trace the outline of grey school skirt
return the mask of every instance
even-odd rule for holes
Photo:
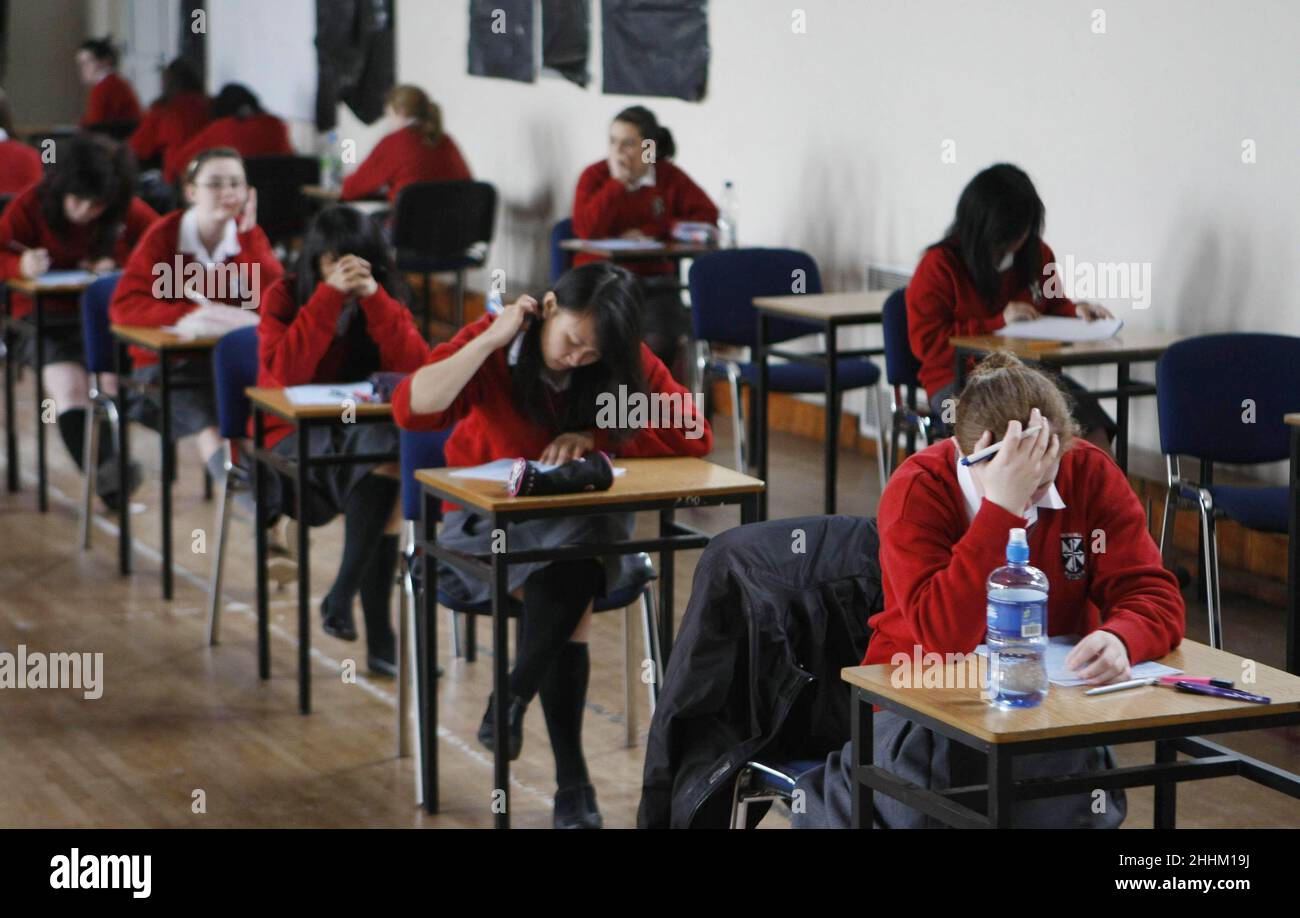
[[[986,759],[984,754],[949,739],[892,712],[878,711],[873,716],[873,762],[905,781],[924,788],[936,790],[987,783]],[[798,778],[795,791],[804,791],[804,811],[791,816],[794,828],[848,828],[851,824],[851,791],[852,747],[848,742],[841,750],[830,754],[825,763]],[[1106,792],[1105,800],[1094,803],[1092,794],[1079,794],[1018,802],[1014,807],[1012,823],[1015,828],[1118,828],[1128,813],[1124,789]],[[1012,772],[1017,779],[1066,775],[1115,768],[1115,761],[1110,747],[1102,746],[1015,757]],[[874,828],[939,828],[943,824],[881,793],[874,794]]]
[[[519,551],[575,545],[597,545],[630,539],[634,526],[634,514],[621,513],[549,518],[511,524],[506,531],[506,551]],[[492,550],[492,532],[489,518],[462,509],[445,514],[438,540],[441,546],[468,554],[489,554]],[[491,601],[491,584],[445,564],[440,564],[438,588],[463,603],[480,603]],[[605,571],[605,588],[602,594],[609,595],[625,587],[640,586],[648,579],[645,567],[633,554],[601,557]],[[519,589],[531,574],[545,567],[548,562],[531,562],[508,565],[508,586],[511,591]]]

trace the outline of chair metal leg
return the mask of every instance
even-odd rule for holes
[[[1173,546],[1174,523],[1177,509],[1178,467],[1177,456],[1166,456],[1167,487],[1159,546],[1162,562],[1168,567]]]
[[[81,509],[81,538],[83,550],[90,550],[92,541],[93,500],[96,492],[99,423],[97,391],[92,390],[89,404],[85,412],[85,426],[83,438],[83,497]]]
[[[648,583],[641,596],[643,645],[646,659],[651,661],[653,669],[652,678],[647,686],[650,712],[652,716],[656,709],[663,672],[663,667],[659,643],[659,633],[655,601],[655,591]]]
[[[729,829],[746,829],[747,808],[748,804],[742,790],[749,780],[751,772],[747,766],[738,771],[733,787],[733,797]]]
[[[410,755],[410,709],[412,693],[414,662],[413,657],[414,611],[415,607],[413,583],[410,574],[410,549],[408,544],[408,550],[401,553],[399,564],[400,587],[399,592],[399,620],[397,654],[398,675],[397,680],[397,757],[402,758]]]
[[[739,381],[740,377],[739,368],[733,363],[727,363],[726,368],[726,376],[729,388],[732,405],[732,419],[734,435],[734,452],[737,471],[743,474],[747,472],[746,459],[746,437]]]
[[[638,721],[637,702],[635,686],[639,676],[640,667],[636,658],[635,645],[636,621],[637,617],[633,606],[629,605],[624,610],[623,622],[624,676],[625,746],[629,749],[637,745],[638,731]]]
[[[876,437],[878,468],[882,493],[887,483],[889,472],[887,458],[885,454],[886,444],[888,440],[885,428],[887,415],[884,402],[884,391],[881,385],[873,387],[875,391]]]
[[[229,442],[223,443],[223,465],[225,469],[225,475],[220,483],[220,492],[217,509],[215,549],[210,578],[208,602],[208,644],[214,647],[219,641],[220,614],[223,606],[223,581],[225,552],[230,519],[230,505],[233,497],[231,486],[233,465]]]
[[[1212,497],[1207,490],[1201,489],[1199,493],[1199,506],[1202,524],[1203,542],[1205,561],[1205,571],[1210,647],[1223,650],[1221,611],[1217,549],[1217,541]]]

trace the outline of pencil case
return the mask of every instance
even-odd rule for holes
[[[532,461],[522,458],[516,459],[512,468],[508,484],[508,491],[511,496],[538,496],[607,490],[613,485],[614,473],[611,458],[602,451],[595,451],[549,471],[543,471]]]
[[[378,402],[390,403],[396,388],[407,374],[392,372],[381,371],[370,374],[369,380],[374,388],[374,395]]]

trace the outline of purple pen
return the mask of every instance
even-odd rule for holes
[[[1229,689],[1198,683],[1181,681],[1174,684],[1175,688],[1180,691],[1254,703],[1265,704],[1271,703],[1271,698],[1253,694],[1236,689]]]

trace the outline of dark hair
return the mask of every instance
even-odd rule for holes
[[[14,128],[12,118],[12,114],[6,93],[0,87],[0,130],[3,130],[13,140]]]
[[[200,151],[185,167],[181,181],[182,186],[194,183],[203,165],[212,160],[223,158],[237,160],[243,167],[243,160],[241,154],[232,147],[215,147]]]
[[[100,39],[87,39],[79,46],[79,50],[84,50],[89,52],[99,61],[108,63],[112,67],[116,67],[118,63],[118,54],[112,43],[111,36],[106,36]]]
[[[377,223],[354,208],[346,206],[332,206],[322,210],[313,218],[304,237],[297,264],[295,293],[299,307],[307,302],[323,279],[318,262],[323,255],[331,255],[337,258],[349,254],[359,256],[370,263],[372,276],[394,299],[405,302],[409,299],[405,278],[397,269],[391,249]]]
[[[601,393],[617,394],[621,385],[629,395],[645,390],[641,359],[643,294],[639,280],[626,269],[602,260],[574,268],[560,277],[551,288],[559,308],[594,317],[599,361],[569,371],[569,386],[557,399],[540,377],[545,368],[541,346],[542,321],[532,321],[525,332],[517,363],[511,368],[512,396],[518,411],[554,434],[594,429]],[[626,438],[634,431],[611,431],[615,440]],[[540,304],[544,302],[545,294],[535,297]]]
[[[178,94],[189,92],[200,93],[204,91],[203,81],[196,68],[188,59],[178,58],[169,63],[163,70],[161,76],[161,94],[156,104],[168,102]]]
[[[1041,272],[1041,238],[1045,214],[1044,206],[1027,174],[1014,165],[1004,163],[989,167],[976,175],[963,190],[957,206],[955,218],[944,239],[935,244],[957,253],[969,272],[979,293],[992,305],[1003,283],[996,262],[1014,242],[1027,233],[1028,238],[1016,253],[1012,270],[1019,284],[1030,284]]]
[[[255,94],[247,87],[241,84],[229,83],[222,87],[218,94],[212,101],[211,112],[213,119],[228,117],[246,118],[264,113],[260,102]]]
[[[123,225],[134,194],[136,175],[135,158],[127,146],[101,135],[84,133],[74,136],[58,149],[57,159],[38,187],[38,196],[45,221],[56,234],[66,231],[69,225],[64,210],[64,196],[71,195],[104,203],[106,209],[95,221],[96,231],[89,248],[92,257],[104,257],[110,254]]]
[[[637,105],[626,108],[617,114],[613,120],[630,124],[637,128],[643,140],[650,140],[654,142],[655,159],[672,159],[676,153],[675,142],[670,131],[659,123],[654,113],[644,106]]]

